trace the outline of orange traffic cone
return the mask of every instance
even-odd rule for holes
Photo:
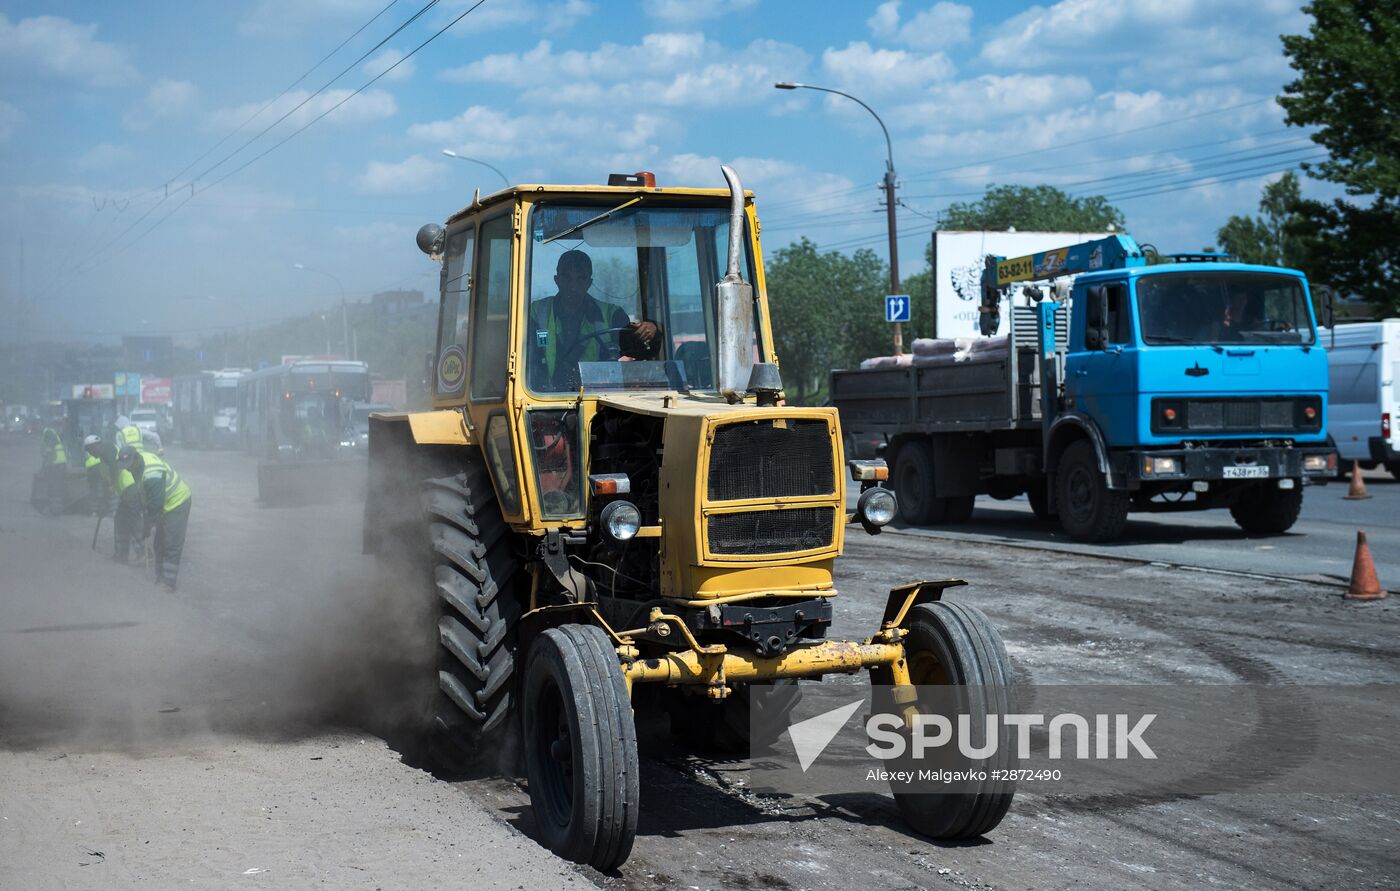
[[[1371,498],[1366,490],[1364,482],[1362,478],[1359,462],[1354,460],[1353,465],[1349,489],[1348,493],[1343,498],[1347,500],[1359,500]]]
[[[1358,530],[1356,547],[1349,587],[1345,597],[1349,599],[1362,600],[1378,600],[1388,596],[1387,592],[1381,588],[1366,537],[1365,533]]]

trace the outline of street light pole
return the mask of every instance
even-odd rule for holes
[[[312,272],[326,276],[336,283],[341,295],[342,346],[343,352],[352,353],[350,359],[356,359],[351,349],[348,327],[346,293],[342,283],[336,276],[326,271],[306,266],[301,263],[294,263],[293,268],[304,271]],[[330,351],[328,344],[327,352],[329,355]]]
[[[840,95],[857,103],[874,117],[881,128],[887,145],[887,161],[883,184],[886,200],[890,266],[890,294],[898,294],[900,289],[898,263],[896,205],[895,193],[896,185],[896,174],[893,162],[892,143],[886,125],[876,112],[861,99],[839,90],[813,85],[790,82],[779,82],[774,84],[774,88],[786,90],[808,89]],[[902,323],[895,321],[893,338],[895,355],[901,355],[903,351]]]
[[[443,149],[442,154],[448,157],[481,165],[491,170],[499,176],[507,188],[511,185],[509,180],[502,171],[487,162],[477,159],[464,156],[450,149]]]

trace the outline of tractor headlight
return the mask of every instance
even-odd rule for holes
[[[638,508],[628,501],[620,500],[609,503],[602,509],[600,517],[603,530],[608,537],[617,542],[627,541],[636,536],[641,526],[641,517]]]
[[[868,527],[883,527],[892,521],[898,508],[895,496],[891,490],[883,488],[871,488],[861,494],[857,506],[857,515],[861,522]]]
[[[1303,469],[1308,472],[1324,472],[1335,470],[1335,454],[1327,454],[1325,455],[1309,455],[1304,457],[1303,462]]]

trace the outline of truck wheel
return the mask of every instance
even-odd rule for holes
[[[436,594],[438,647],[437,688],[432,707],[429,757],[439,767],[459,772],[491,766],[487,761],[515,748],[504,744],[515,726],[512,718],[516,684],[516,629],[521,607],[514,588],[519,565],[509,550],[509,538],[489,480],[482,469],[427,481],[420,492],[420,504],[427,523],[429,544],[434,558],[432,583]]]
[[[915,606],[909,617],[904,645],[912,682],[917,687],[948,686],[950,700],[923,704],[920,710],[938,711],[951,706],[958,714],[968,714],[971,727],[985,727],[987,714],[1005,715],[1010,711],[1008,692],[1013,673],[1000,634],[980,610],[960,603],[940,601]],[[1009,729],[1002,723],[995,754],[966,766],[985,771],[988,779],[958,792],[908,792],[909,787],[892,785],[895,801],[906,822],[919,833],[935,839],[963,839],[983,835],[995,828],[1007,813],[1015,793],[1015,783],[990,780],[993,772],[1015,768]]]
[[[970,495],[966,496],[954,496],[937,500],[944,501],[943,522],[951,524],[964,523],[969,521],[974,511],[975,503],[975,496]]]
[[[1032,480],[1028,485],[1025,492],[1028,501],[1035,517],[1041,520],[1048,520],[1053,519],[1055,515],[1050,511],[1047,481],[1043,480]]]
[[[1099,469],[1094,448],[1090,441],[1082,439],[1072,443],[1061,457],[1057,478],[1057,508],[1062,527],[1076,540],[1087,542],[1104,542],[1117,539],[1125,528],[1129,503],[1129,492],[1109,489],[1106,480]]]
[[[609,872],[627,860],[635,837],[640,794],[637,746],[631,706],[616,652],[605,634],[595,626],[568,624],[544,631],[530,647],[523,688],[523,729],[531,805],[541,841],[559,856]]]
[[[1276,534],[1285,532],[1294,525],[1300,513],[1303,495],[1301,488],[1281,489],[1271,482],[1250,487],[1241,493],[1239,500],[1230,509],[1231,515],[1240,528],[1249,533]]]
[[[942,522],[946,508],[945,500],[933,497],[933,466],[931,450],[927,443],[915,441],[905,444],[896,454],[893,480],[900,516],[911,525],[930,525]]]

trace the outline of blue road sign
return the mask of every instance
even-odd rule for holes
[[[885,305],[885,317],[887,322],[909,322],[911,318],[911,300],[909,295],[887,295]]]

